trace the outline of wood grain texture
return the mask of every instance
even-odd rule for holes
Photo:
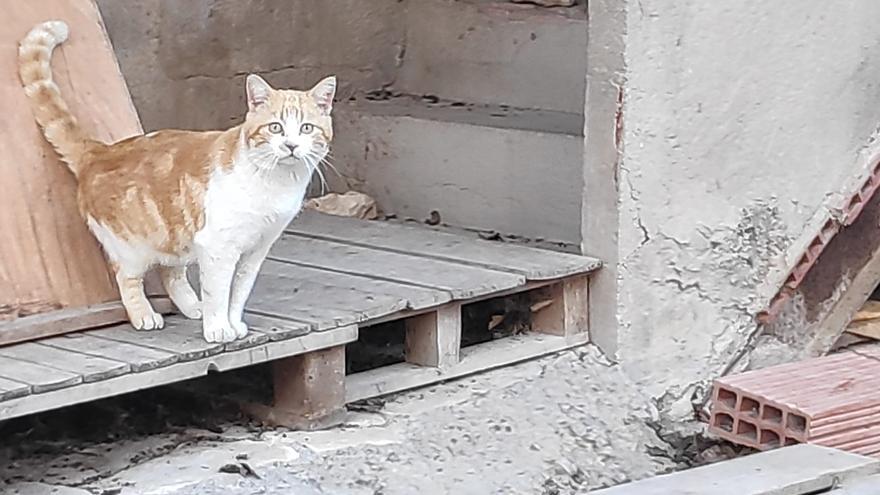
[[[82,383],[83,379],[81,375],[57,369],[53,367],[6,356],[0,356],[0,377],[29,385],[32,393],[36,394],[61,389]]]
[[[54,336],[123,321],[127,318],[121,302],[115,301],[90,306],[64,309],[20,318],[6,322],[0,322],[0,346]],[[170,313],[174,308],[169,298],[163,296],[151,297],[151,302],[155,310],[161,313]]]
[[[93,382],[107,379],[127,373],[131,371],[131,366],[127,363],[73,351],[53,347],[38,343],[23,343],[12,348],[0,349],[0,356],[5,356],[47,366],[82,376],[84,383]],[[15,379],[14,375],[9,377]]]
[[[40,344],[66,350],[73,351],[126,363],[130,366],[133,372],[141,372],[175,364],[180,358],[177,354],[125,342],[110,340],[83,333],[78,333],[42,340]]]
[[[467,265],[484,267],[523,275],[530,281],[549,280],[593,271],[601,267],[601,262],[593,258],[506,243],[482,240],[474,237],[449,233],[427,228],[382,221],[365,221],[323,214],[306,210],[288,226],[287,232],[303,236],[344,242],[360,246],[455,262]]]
[[[0,175],[7,187],[0,201],[0,231],[4,234],[0,244],[0,320],[9,320],[64,308],[75,308],[118,300],[116,288],[98,244],[90,234],[76,207],[74,178],[45,141],[33,118],[30,107],[17,76],[17,48],[19,40],[37,23],[52,19],[64,19],[71,27],[71,38],[57,50],[53,65],[55,77],[72,110],[88,133],[100,140],[114,141],[142,132],[137,117],[98,12],[92,0],[43,0],[36,2],[4,2],[3,7],[3,27],[0,31],[0,96],[4,115],[0,122]]]
[[[449,292],[453,299],[467,299],[515,288],[525,284],[525,278],[520,275],[461,264],[340,243],[290,235],[285,235],[277,241],[270,254],[273,259],[345,273],[410,285],[416,287],[440,289]]]
[[[405,320],[405,356],[407,362],[423,366],[447,368],[458,363],[461,344],[462,321],[461,314],[461,303],[452,303],[430,312],[412,317]]]

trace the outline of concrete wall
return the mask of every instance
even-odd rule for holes
[[[405,94],[426,95],[475,104],[503,104],[541,112],[555,112],[561,122],[579,118],[583,108],[585,30],[586,18],[583,5],[568,9],[549,9],[495,0],[97,0],[145,131],[166,128],[211,129],[238,124],[245,111],[243,81],[248,72],[258,72],[278,87],[308,87],[331,72],[340,76],[340,98],[386,87]],[[378,129],[368,112],[352,111],[349,105],[336,106],[338,129],[334,144],[334,161],[343,178],[328,174],[333,189],[355,187],[376,197],[383,211],[420,218],[435,210],[450,224],[575,244],[579,243],[581,143],[575,133],[535,128],[529,136],[544,146],[532,147],[516,132],[503,134],[530,153],[506,145],[496,130],[504,125],[474,126],[422,111],[417,125]],[[452,195],[427,182],[447,163],[443,184]],[[363,152],[370,144],[386,153],[378,162]],[[439,153],[421,144],[436,144],[455,142],[457,147],[440,147]],[[508,109],[495,107],[474,110],[497,116]],[[381,133],[380,144],[363,140]],[[410,136],[428,129],[438,132],[421,134],[415,142]],[[559,199],[548,207],[544,197]],[[420,110],[435,110],[423,101]],[[482,139],[488,133],[497,139]]]
[[[373,89],[392,83],[403,47],[404,25],[398,21],[399,0],[267,0],[255,1],[221,0],[97,0],[145,130],[174,127],[200,129],[227,127],[241,119],[245,111],[243,80],[248,72],[259,72],[278,87],[308,87],[330,73],[338,75],[341,82],[340,95],[344,96],[360,89]]]
[[[595,308],[594,336],[667,411],[684,416],[692,414],[690,400],[743,352],[757,328],[755,317],[780,287],[787,272],[814,233],[815,219],[823,217],[853,175],[864,173],[864,155],[880,120],[880,34],[871,21],[880,15],[880,2],[859,0],[833,6],[819,0],[794,0],[725,2],[645,0],[610,1],[590,1],[590,18],[619,26],[609,31],[591,28],[589,71],[586,178],[584,237],[586,249],[595,248],[614,261],[615,279],[605,281],[615,309]],[[616,193],[614,198],[591,194],[590,183],[603,176]],[[607,103],[618,97],[613,88],[621,87],[619,108]],[[623,57],[615,57],[614,43],[623,44]],[[609,231],[616,230],[620,238],[610,241]],[[621,127],[615,143],[615,126]]]

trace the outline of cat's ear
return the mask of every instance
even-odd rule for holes
[[[259,76],[255,74],[251,74],[247,76],[246,83],[246,88],[248,107],[249,111],[253,111],[263,104],[267,102],[272,91],[272,87],[263,79]]]
[[[332,109],[334,99],[337,85],[337,81],[335,76],[329,76],[318,83],[315,87],[310,90],[310,94],[319,107],[325,115],[329,115]]]

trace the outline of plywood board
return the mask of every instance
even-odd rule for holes
[[[30,2],[4,2],[0,28],[0,103],[4,111],[0,124],[0,177],[5,191],[0,200],[0,338],[3,332],[3,322],[66,308],[78,308],[118,300],[117,291],[99,246],[87,229],[77,210],[74,178],[45,141],[35,122],[17,74],[17,44],[35,24],[58,18],[70,24],[70,39],[57,50],[53,62],[55,77],[71,109],[87,132],[96,138],[112,142],[141,132],[141,128],[97,9],[92,0],[42,0]],[[120,312],[108,312],[118,320]]]

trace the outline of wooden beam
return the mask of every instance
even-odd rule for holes
[[[588,332],[589,322],[588,313],[589,279],[586,275],[565,279],[556,284],[532,291],[532,331],[565,337]]]
[[[461,304],[453,303],[441,307],[434,311],[409,318],[405,321],[406,329],[405,352],[407,362],[422,366],[445,368],[458,363],[461,344]]]
[[[345,413],[345,346],[341,345],[278,360],[273,363],[275,399],[272,406],[253,404],[245,406],[246,411],[266,424],[300,430],[312,431],[336,426],[342,423]]]

